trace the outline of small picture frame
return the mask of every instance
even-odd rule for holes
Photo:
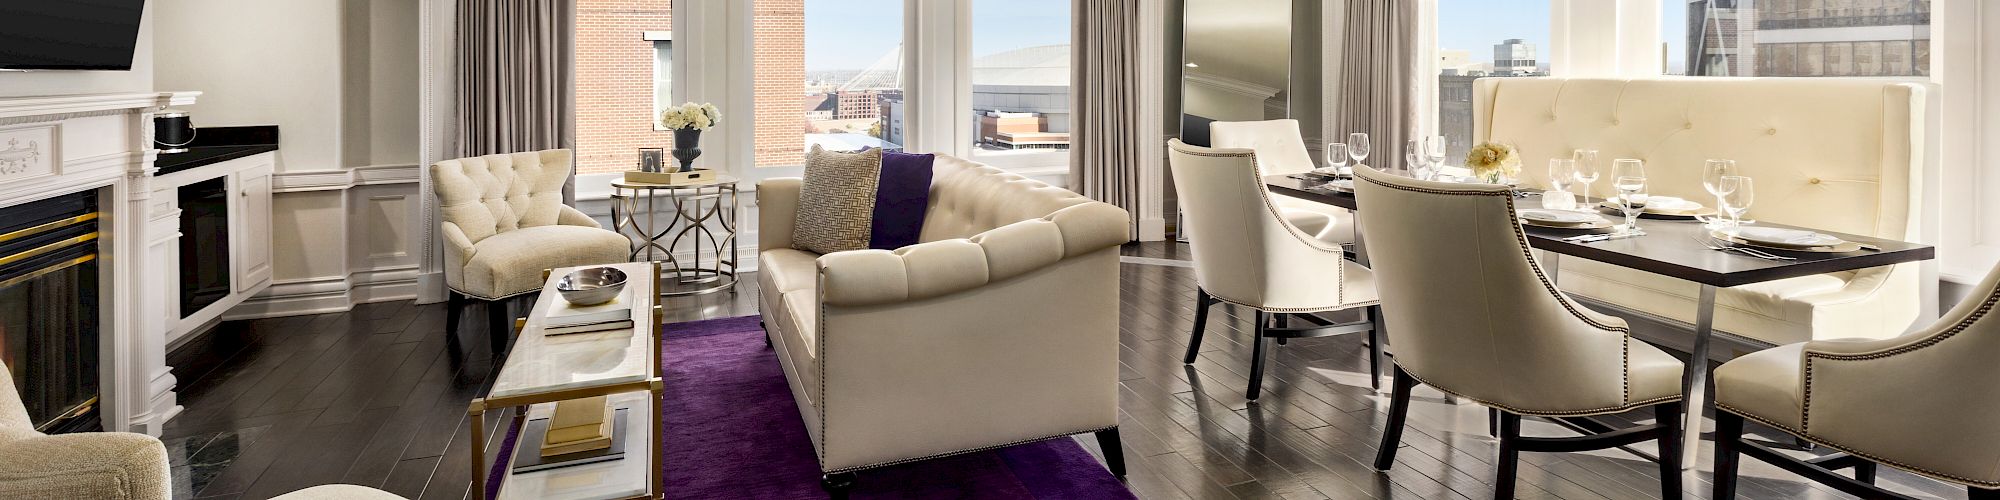
[[[639,148],[639,170],[643,172],[660,172],[664,169],[665,152],[664,148]]]

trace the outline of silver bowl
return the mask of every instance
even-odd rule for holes
[[[618,297],[627,283],[627,274],[613,267],[594,267],[574,271],[562,277],[556,286],[558,292],[564,300],[574,305],[589,306],[610,302]]]

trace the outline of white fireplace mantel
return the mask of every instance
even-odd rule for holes
[[[181,411],[173,390],[176,382],[165,362],[166,323],[141,319],[162,317],[177,285],[177,277],[167,275],[160,245],[179,237],[178,210],[171,200],[149,200],[156,151],[150,147],[151,114],[166,107],[193,104],[200,92],[128,93],[0,98],[0,152],[14,152],[0,167],[0,208],[86,190],[100,190],[100,210],[104,212],[99,241],[102,345],[100,415],[107,430],[159,434],[163,424]]]

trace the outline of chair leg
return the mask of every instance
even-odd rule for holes
[[[1498,458],[1496,458],[1497,471],[1495,478],[1495,499],[1510,500],[1515,498],[1514,494],[1517,478],[1520,447],[1520,434],[1521,416],[1508,412],[1501,412]]]
[[[1382,318],[1379,306],[1370,306],[1365,309],[1365,314],[1373,324],[1368,332],[1369,362],[1371,389],[1379,391],[1381,387],[1384,341],[1383,331],[1381,327]]]
[[[508,318],[509,314],[508,301],[505,299],[486,301],[486,306],[488,315],[489,333],[492,349],[492,354],[496,357],[504,357],[506,353],[505,349],[508,343],[509,331],[512,325]]]
[[[1877,471],[1877,463],[1870,461],[1855,465],[1855,480],[1869,484],[1875,484]]]
[[[1410,396],[1416,381],[1399,367],[1393,367],[1394,375],[1390,400],[1390,407],[1374,466],[1377,470],[1387,471],[1392,468],[1397,451],[1401,443],[1401,437],[1407,416]]]
[[[2000,489],[1987,489],[1974,486],[1967,486],[1968,500],[2000,500]]]
[[[856,481],[856,475],[852,472],[835,473],[823,474],[821,484],[824,491],[834,500],[843,500],[847,498]]]
[[[1496,408],[1489,408],[1488,409],[1489,436],[1498,438],[1499,434],[1500,418],[1501,420],[1500,411]]]
[[[1193,364],[1199,352],[1199,347],[1204,335],[1208,311],[1212,303],[1213,298],[1202,289],[1197,288],[1197,296],[1196,313],[1190,339],[1184,359],[1184,364]]]
[[[1126,470],[1122,447],[1117,427],[1115,427],[1095,432],[1096,437],[1105,459],[1107,468],[1117,477],[1126,477]]]
[[[455,336],[457,333],[461,315],[468,301],[466,297],[454,291],[447,291],[447,323],[445,327],[447,334]]]
[[[1681,403],[1677,401],[1654,405],[1655,417],[1660,433],[1658,446],[1659,450],[1662,499],[1676,499],[1683,498],[1683,473],[1681,465],[1682,447],[1682,436],[1678,429],[1677,423],[1681,421]]]
[[[1740,456],[1739,443],[1742,437],[1744,424],[1743,418],[1726,411],[1716,411],[1716,419],[1715,448],[1713,489],[1712,500],[1727,500],[1735,498]]]
[[[1256,312],[1256,323],[1252,341],[1253,345],[1253,356],[1246,395],[1248,401],[1256,401],[1260,396],[1266,355],[1265,348],[1268,339],[1265,337],[1269,313],[1260,310]]]
[[[1291,318],[1289,314],[1277,313],[1279,314],[1273,314],[1277,328],[1284,329],[1290,327],[1290,320]],[[1275,338],[1276,343],[1279,345],[1287,345],[1288,339],[1284,337]]]

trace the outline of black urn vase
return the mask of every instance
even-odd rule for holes
[[[679,171],[684,172],[692,170],[692,162],[703,153],[699,147],[699,143],[702,130],[688,128],[674,129],[674,147],[670,154],[680,162]]]

